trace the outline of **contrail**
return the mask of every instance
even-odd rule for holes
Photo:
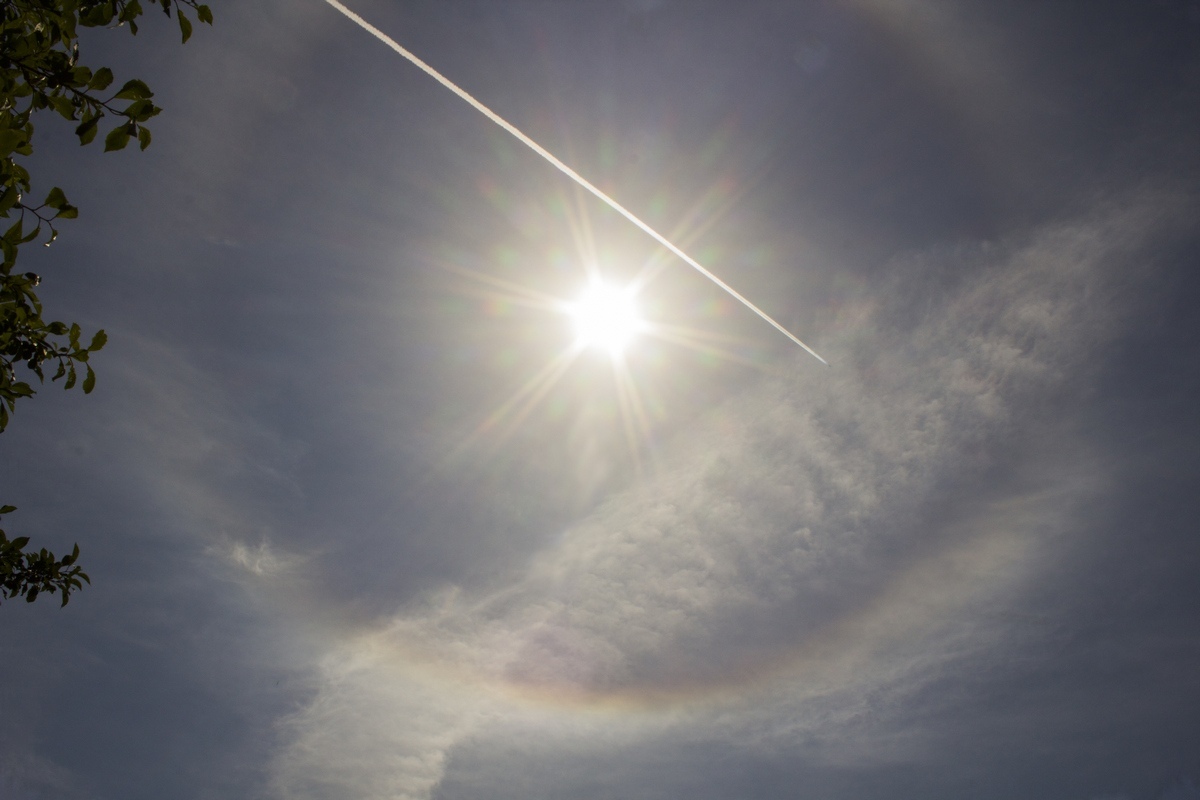
[[[377,28],[336,0],[326,0],[327,3],[457,95],[496,124],[508,132],[588,191],[594,195],[737,300],[795,343],[828,367],[828,362],[806,344],[750,301],[663,236],[514,126],[477,100],[467,92]]]

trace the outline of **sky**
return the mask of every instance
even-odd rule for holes
[[[1187,0],[986,3],[982,0],[353,0],[347,4],[653,226],[827,358],[826,368],[491,122],[321,0],[213,1],[215,19],[181,48],[172,22],[150,13],[135,40],[115,29],[87,33],[82,60],[147,80],[163,110],[146,153],[80,148],[60,119],[40,119],[30,168],[38,186],[61,185],[81,212],[52,247],[22,250],[50,316],[109,333],[91,396],[49,385],[18,409],[1,445],[6,531],[60,552],[78,541],[92,583],[61,610],[52,597],[0,607],[0,796],[8,800],[229,800],[846,799],[1200,800],[1200,559],[1199,518],[1200,271],[1200,3]],[[578,347],[562,308],[595,275],[635,286],[648,329],[619,357]]]

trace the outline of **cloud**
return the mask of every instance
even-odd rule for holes
[[[442,776],[449,750],[467,731],[471,715],[464,697],[438,691],[413,678],[405,664],[387,657],[369,636],[328,655],[319,668],[320,689],[313,703],[283,724],[284,730],[292,735],[291,745],[277,758],[273,788],[281,798],[342,798],[349,789],[359,798],[426,798]]]
[[[1200,800],[1200,791],[1190,778],[1181,778],[1165,790],[1161,795],[1159,800]]]
[[[0,739],[0,795],[8,800],[48,800],[61,797],[85,797],[90,796],[76,784],[69,772],[56,764],[33,753],[16,741]]]
[[[255,545],[251,545],[238,541],[232,541],[219,551],[232,565],[248,571],[258,578],[272,577],[291,572],[303,560],[296,556],[280,552],[266,541],[262,541]]]
[[[304,452],[301,446],[255,420],[231,393],[223,391],[212,373],[197,363],[196,354],[181,346],[153,342],[133,330],[123,330],[114,354],[114,378],[105,403],[110,421],[102,447],[112,461],[110,472],[131,477],[166,511],[174,530],[183,530],[214,547],[233,563],[251,570],[277,569],[295,560],[269,545],[274,509],[298,502],[303,489],[291,474]],[[141,412],[132,420],[125,411],[132,406]]]
[[[807,741],[810,755],[828,763],[903,761],[928,755],[930,743],[904,703],[1020,630],[996,615],[1072,528],[1078,505],[1105,487],[1105,464],[1076,433],[1070,418],[1130,305],[1121,295],[1121,273],[1142,257],[1148,242],[1181,218],[1181,198],[1147,191],[1069,223],[1053,225],[1003,245],[948,248],[898,262],[889,283],[845,301],[818,348],[836,365],[763,380],[717,408],[669,448],[658,473],[608,501],[534,558],[523,575],[502,590],[481,596],[455,587],[366,630],[333,636],[311,703],[285,724],[291,743],[276,761],[276,786],[281,797],[430,797],[457,748],[541,736],[548,746],[578,736],[600,742],[725,739],[745,747],[788,749]]]

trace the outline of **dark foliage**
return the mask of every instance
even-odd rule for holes
[[[84,346],[79,325],[45,320],[36,289],[42,279],[36,273],[15,271],[20,246],[38,241],[48,246],[58,237],[57,221],[75,218],[79,214],[60,187],[52,187],[40,202],[33,200],[32,176],[18,160],[33,153],[34,115],[50,109],[72,124],[82,146],[94,141],[105,119],[115,123],[104,136],[104,151],[121,150],[134,140],[143,151],[152,142],[147,122],[162,111],[153,102],[153,93],[143,81],[133,78],[114,90],[114,73],[105,66],[94,70],[80,62],[78,30],[87,27],[125,27],[135,35],[143,9],[139,0],[0,0],[0,217],[12,220],[0,239],[0,433],[6,428],[18,400],[33,397],[35,389],[19,370],[43,383],[47,369],[67,390],[79,383],[85,395],[93,390],[97,378],[88,358],[108,341],[104,331],[97,331]],[[25,552],[26,538],[8,539],[0,530],[0,583],[5,597],[23,596],[31,602],[43,591],[62,591],[64,606],[70,591],[82,587],[79,578],[88,579],[74,564],[78,551],[57,561],[48,551]],[[195,0],[149,0],[150,5],[175,18],[185,43],[193,32],[186,8],[201,22],[212,24],[211,10]],[[1,514],[15,509],[6,505]]]

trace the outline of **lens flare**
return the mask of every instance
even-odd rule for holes
[[[602,201],[671,252],[826,366],[828,362],[815,351],[773,318],[673,243],[532,139],[431,66],[337,0],[325,0],[326,3],[451,91],[497,125],[505,130],[579,185]]]
[[[573,321],[577,336],[577,344],[580,348],[595,347],[606,351],[615,356],[620,356],[628,345],[644,327],[636,306],[634,292],[629,288],[618,288],[595,280],[583,293],[576,302],[569,305],[567,310]]]

